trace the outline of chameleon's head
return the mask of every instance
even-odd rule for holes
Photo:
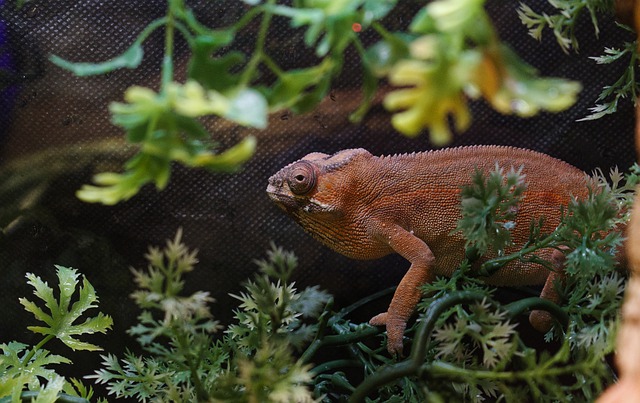
[[[332,155],[320,153],[312,153],[299,160],[288,165],[269,178],[269,183],[266,190],[270,198],[288,213],[297,219],[304,221],[304,216],[340,212],[344,200],[345,192],[354,173],[345,167],[358,156],[372,156],[365,149],[351,149],[341,151]]]

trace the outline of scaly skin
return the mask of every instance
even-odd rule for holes
[[[460,217],[460,188],[469,183],[476,168],[488,173],[497,165],[506,169],[521,168],[528,186],[517,212],[516,224],[512,232],[514,250],[528,240],[530,221],[545,216],[545,230],[553,230],[560,221],[560,206],[568,204],[571,196],[582,197],[587,194],[586,174],[573,166],[544,154],[523,149],[498,146],[471,146],[419,153],[377,157],[362,149],[343,150],[333,155],[313,153],[287,166],[271,177],[267,189],[268,195],[311,235],[335,251],[353,259],[376,259],[392,253],[398,253],[410,262],[411,266],[399,284],[387,311],[370,319],[372,325],[386,325],[388,339],[387,348],[391,354],[401,354],[403,334],[407,323],[421,297],[420,286],[435,279],[437,275],[450,275],[464,258],[465,241],[459,233],[452,233]],[[521,262],[513,262],[486,279],[487,283],[500,286],[545,284],[541,296],[559,303],[554,283],[562,278],[562,253],[552,250],[541,250],[540,256],[552,261],[559,270],[552,272],[543,266]],[[544,330],[551,326],[551,319],[546,312],[534,311],[529,318],[535,329]]]

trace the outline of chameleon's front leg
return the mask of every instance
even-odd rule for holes
[[[386,325],[387,335],[387,349],[393,355],[402,355],[403,345],[403,337],[407,322],[421,298],[421,286],[427,282],[432,281],[434,277],[432,268],[434,260],[434,255],[426,243],[401,227],[396,225],[387,226],[382,225],[378,228],[381,238],[396,252],[408,260],[411,264],[410,268],[401,281],[397,288],[387,311],[372,318],[369,323],[377,326]]]

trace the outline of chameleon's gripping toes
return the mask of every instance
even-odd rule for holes
[[[269,196],[315,238],[343,255],[357,259],[375,259],[395,252],[407,259],[411,265],[398,287],[387,311],[370,319],[372,325],[386,325],[388,340],[387,348],[393,354],[401,354],[403,335],[406,324],[421,296],[419,287],[426,282],[433,281],[436,275],[450,275],[464,257],[464,240],[459,233],[452,233],[460,217],[460,188],[469,182],[476,168],[488,173],[497,164],[505,169],[522,167],[528,186],[517,213],[516,225],[512,232],[515,247],[528,240],[530,220],[545,216],[545,227],[552,230],[559,224],[560,206],[568,204],[571,196],[582,197],[587,194],[586,174],[569,164],[541,153],[516,148],[496,146],[472,146],[419,153],[377,157],[362,149],[343,150],[333,155],[312,153],[284,168],[270,178],[267,190]],[[521,285],[544,284],[541,297],[559,302],[554,283],[562,277],[562,270],[553,271],[533,263],[513,262],[486,279],[488,283],[496,285]],[[536,329],[545,330],[551,326],[551,319],[545,312],[533,311],[529,319]],[[554,262],[561,270],[562,256],[552,250],[541,250],[540,256]]]

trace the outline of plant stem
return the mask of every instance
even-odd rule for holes
[[[315,353],[322,345],[322,339],[325,333],[327,326],[328,321],[332,312],[332,309],[334,301],[332,297],[327,303],[325,307],[324,311],[318,319],[318,326],[316,334],[313,341],[309,345],[305,351],[300,358],[301,362],[308,363]]]
[[[59,393],[56,399],[56,403],[88,403],[91,402],[87,399],[63,393]],[[41,392],[39,391],[25,391],[20,394],[20,400],[25,402],[29,402],[37,400]],[[0,399],[0,403],[11,403],[11,396],[8,396]]]
[[[423,373],[423,365],[426,356],[429,339],[439,316],[453,306],[460,304],[484,299],[486,295],[480,293],[467,291],[460,291],[448,295],[433,302],[425,314],[414,338],[412,349],[410,357],[406,360],[393,365],[383,367],[363,381],[349,399],[349,402],[357,402],[364,401],[368,394],[377,389],[397,379],[407,376],[419,375]]]
[[[195,41],[193,36],[186,26],[184,24],[177,22],[175,22],[175,27],[182,35],[187,42],[189,47],[189,48],[193,49],[195,46]]]
[[[165,25],[168,21],[167,17],[164,17],[157,19],[149,24],[140,34],[134,43],[142,44],[155,30],[161,26]]]
[[[380,329],[372,326],[368,326],[358,331],[344,334],[327,336],[321,339],[314,340],[300,357],[303,362],[309,362],[318,350],[322,347],[328,346],[347,345],[363,340],[380,333]]]
[[[45,336],[38,344],[31,349],[27,355],[23,358],[22,363],[23,365],[28,363],[33,357],[38,350],[42,349],[43,346],[49,341],[54,338],[55,338],[55,335],[54,335],[48,334],[50,335]]]
[[[173,79],[173,57],[174,47],[175,17],[176,2],[172,0],[168,1],[167,19],[165,27],[165,47],[162,68],[162,77],[161,88],[163,92],[165,91],[167,86]]]
[[[396,287],[394,286],[382,290],[359,300],[352,304],[340,310],[334,317],[340,319],[351,313],[359,308],[368,304],[373,301],[391,294],[395,291]]]
[[[387,40],[392,37],[392,35],[383,25],[378,22],[374,21],[371,25],[371,26],[383,39]]]
[[[365,327],[358,331],[344,334],[326,336],[322,341],[322,345],[325,346],[338,345],[342,345],[354,343],[368,338],[375,335],[379,334],[381,332],[380,328],[375,327],[370,325]]]
[[[262,11],[263,7],[259,6],[257,6],[249,9],[233,26],[233,30],[237,31],[241,29],[245,26],[257,15]]]
[[[587,362],[563,366],[557,366],[554,358],[553,362],[547,363],[529,370],[519,371],[493,371],[461,368],[446,362],[439,361],[424,365],[422,370],[434,377],[442,376],[450,378],[463,379],[481,379],[506,381],[529,380],[543,378],[552,378],[564,375],[571,375],[577,373],[583,372],[585,366],[592,364]]]
[[[275,74],[280,77],[281,76],[285,73],[269,55],[263,53],[262,58],[263,61],[268,68]]]
[[[459,291],[450,294],[433,302],[425,314],[421,324],[417,330],[413,342],[410,358],[417,362],[422,363],[425,359],[430,336],[435,326],[437,319],[452,306],[475,301],[480,301],[486,298],[486,295],[477,292],[463,291]]]
[[[556,242],[556,231],[542,240],[511,254],[491,259],[483,263],[478,271],[479,275],[488,277],[507,264],[515,260],[523,258],[526,254],[532,253],[540,249],[555,246],[553,242]]]
[[[531,297],[510,303],[504,307],[511,317],[513,318],[528,310],[535,309],[539,309],[547,311],[553,315],[565,328],[569,322],[569,315],[556,304],[546,299],[538,297]]]
[[[198,374],[198,363],[201,359],[197,356],[194,362],[193,356],[190,352],[191,346],[187,337],[179,330],[174,333],[180,349],[186,353],[182,354],[185,358],[190,374],[191,381],[192,381],[195,388],[198,399],[198,401],[209,401],[209,395],[201,381]]]
[[[261,22],[254,52],[243,73],[240,79],[239,87],[245,87],[249,85],[261,60],[264,60],[264,47],[268,30],[273,14],[267,7],[264,11],[263,17]],[[269,0],[266,6],[272,6],[275,4],[275,0]]]
[[[326,372],[334,372],[335,369],[347,367],[360,367],[360,362],[356,360],[350,359],[340,359],[342,360],[337,360],[326,362],[317,366],[309,371],[316,376],[319,374]]]

